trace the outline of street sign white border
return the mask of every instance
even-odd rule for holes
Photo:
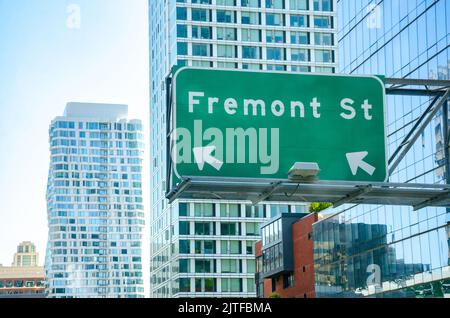
[[[222,68],[194,67],[184,66],[176,70],[172,77],[171,88],[172,92],[171,109],[170,119],[171,125],[169,135],[170,133],[170,144],[165,146],[170,148],[169,154],[170,158],[165,158],[172,161],[172,167],[175,174],[181,181],[184,177],[180,175],[177,169],[176,158],[172,158],[172,152],[175,157],[177,152],[172,150],[173,137],[176,121],[176,100],[177,102],[176,93],[177,93],[176,86],[176,78],[182,71],[189,70],[223,71],[230,72],[264,73],[267,74],[280,74],[288,76],[304,75],[311,76],[341,77],[354,78],[369,78],[376,79],[381,84],[383,95],[383,103],[384,125],[383,129],[384,133],[385,159],[385,177],[384,182],[388,181],[389,177],[388,160],[387,124],[386,97],[386,89],[385,84],[378,76],[372,75],[362,75],[326,73],[296,72],[277,71],[257,70],[232,69]],[[165,181],[170,183],[170,188],[172,188],[171,180],[169,175],[165,177],[169,180]],[[176,142],[175,140],[174,148],[175,150]],[[171,171],[167,172],[171,174]]]

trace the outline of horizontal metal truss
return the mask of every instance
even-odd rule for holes
[[[386,94],[391,95],[421,96],[442,96],[450,87],[450,80],[441,80],[419,79],[388,78],[385,78],[384,80],[386,87]]]
[[[225,178],[201,177],[187,177],[179,185],[168,194],[167,198],[172,202],[178,199],[208,199],[241,200],[250,201],[254,204],[264,201],[293,202],[330,202],[336,207],[346,203],[355,204],[365,204],[411,206],[416,210],[427,206],[444,207],[450,207],[450,185],[409,184],[401,183],[372,183],[350,182],[319,181],[312,183],[294,183],[287,180],[269,179]]]

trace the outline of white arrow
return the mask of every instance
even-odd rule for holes
[[[206,147],[199,147],[193,148],[194,156],[197,163],[200,171],[202,171],[204,168],[205,163],[207,163],[219,171],[221,168],[223,164],[223,162],[212,156],[212,152],[216,150],[216,147],[212,146],[208,146]]]
[[[351,170],[353,175],[357,175],[358,168],[360,168],[372,176],[376,170],[377,169],[363,160],[368,154],[368,153],[369,152],[365,151],[364,152],[360,152],[350,153],[346,154],[347,159]]]

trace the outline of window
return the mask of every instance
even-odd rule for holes
[[[307,49],[292,49],[291,52],[291,60],[294,61],[309,61],[309,54]]]
[[[209,22],[210,20],[210,15],[209,10],[206,9],[192,8],[192,20],[194,21],[198,21]]]
[[[244,7],[254,7],[259,8],[261,7],[260,0],[241,0],[241,5]]]
[[[308,66],[300,66],[294,65],[290,67],[293,72],[310,72],[311,70],[312,69]]]
[[[187,203],[180,203],[179,206],[179,216],[188,216],[189,214],[189,204]]]
[[[290,23],[291,27],[308,27],[307,20],[308,22],[307,16],[303,15],[291,15],[290,19]]]
[[[192,55],[195,56],[211,56],[211,46],[208,44],[199,44],[193,43],[192,46]]]
[[[220,207],[220,213],[221,217],[233,217],[235,218],[240,217],[240,205],[238,204],[221,204]]]
[[[332,11],[332,0],[314,0],[314,11]]]
[[[294,286],[294,275],[292,274],[287,274],[283,275],[283,287],[284,289],[291,288]]]
[[[187,38],[187,26],[185,25],[177,25],[177,37],[182,38]]]
[[[216,247],[215,241],[208,240],[206,241],[195,241],[195,254],[215,254],[216,252],[216,250],[215,245]]]
[[[308,10],[308,0],[290,0],[290,9],[293,10]]]
[[[237,223],[221,223],[221,235],[226,235],[231,236],[240,235],[239,226],[239,224]]]
[[[182,254],[189,254],[190,252],[190,241],[188,240],[180,240],[179,243],[179,253]]]
[[[217,55],[218,57],[227,58],[235,58],[236,56],[236,47],[232,45],[218,45],[217,48]]]
[[[315,16],[314,19],[314,27],[319,28],[332,28],[332,17],[324,16]]]
[[[204,281],[204,291],[207,292],[216,292],[216,279],[214,278],[205,278]]]
[[[280,9],[284,9],[284,0],[265,0],[266,4],[266,8]]]
[[[187,8],[183,7],[177,7],[176,14],[177,12],[177,20],[187,20]]]
[[[261,31],[257,29],[242,29],[242,41],[249,42],[260,42],[261,40]]]
[[[182,273],[189,273],[190,271],[190,260],[188,259],[180,259],[179,262],[179,272]]]
[[[334,62],[334,55],[332,50],[316,50],[315,52],[315,56],[316,62],[330,63]]]
[[[213,223],[201,222],[195,222],[195,235],[214,235],[214,228]]]
[[[190,227],[189,222],[181,221],[179,223],[179,234],[182,235],[189,235],[190,233]]]
[[[236,33],[236,29],[234,28],[217,28],[217,38],[218,40],[235,41],[237,38]]]
[[[271,47],[267,48],[267,59],[270,60],[285,60],[285,58],[284,49],[280,48],[269,48]]]
[[[214,272],[214,261],[216,260],[197,259],[195,261],[195,273],[210,273]]]
[[[212,37],[212,32],[210,27],[202,26],[192,26],[192,38],[199,39],[211,39]]]
[[[305,45],[309,44],[310,40],[309,39],[309,33],[307,32],[298,32],[292,31],[291,34],[291,43],[294,44],[305,44]]]
[[[236,4],[236,0],[216,0],[216,4],[219,5],[230,6],[234,6]]]
[[[256,273],[256,260],[247,260],[247,273]]]
[[[195,280],[195,291],[198,292],[216,292],[216,279],[214,278],[198,278],[196,279]]]
[[[179,288],[180,292],[190,292],[190,278],[180,278],[179,281]]]
[[[222,292],[242,292],[242,280],[238,278],[224,278],[226,279],[222,279],[221,282]]]
[[[271,26],[280,26],[284,25],[284,21],[283,16],[282,14],[275,14],[267,13],[266,16],[266,25]]]
[[[227,68],[238,68],[238,64],[237,63],[229,62],[217,62],[217,67],[220,68],[224,69]]]
[[[242,24],[244,24],[259,25],[260,23],[260,14],[256,12],[242,12],[241,21]]]
[[[194,212],[195,216],[202,217],[211,217],[215,215],[214,210],[216,209],[215,208],[214,204],[210,203],[194,203]]]
[[[255,279],[251,278],[249,279],[247,279],[247,292],[255,292],[256,290],[256,288]]]
[[[333,35],[329,33],[316,33],[314,34],[315,44],[318,45],[333,45]]]
[[[234,255],[241,254],[241,241],[221,241],[221,254],[229,254]]]
[[[217,10],[217,22],[222,23],[234,23],[236,22],[235,15],[235,11],[219,10]]]
[[[266,39],[267,43],[284,43],[285,41],[285,33],[282,31],[271,30],[267,30],[266,33]]]
[[[243,69],[248,70],[260,70],[262,69],[262,65],[260,64],[244,63],[243,62],[242,67]]]
[[[251,241],[247,241],[246,244],[246,251],[247,255],[253,255],[254,253],[254,243]]]
[[[192,66],[203,67],[213,67],[213,62],[211,61],[203,61],[193,60],[192,62]]]
[[[242,49],[242,57],[245,59],[259,59],[260,57],[260,51],[259,47],[245,46],[243,46]]]
[[[317,74],[318,73],[334,73],[335,71],[336,70],[332,67],[322,67],[316,66],[315,70]]]
[[[259,223],[246,223],[246,234],[249,236],[259,236],[260,234],[260,227]]]
[[[221,262],[221,272],[224,273],[239,273],[239,264],[240,260],[232,259],[222,259]]]

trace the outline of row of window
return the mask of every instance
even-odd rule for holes
[[[263,48],[256,46],[247,46],[221,45],[217,45],[217,51],[215,55],[213,53],[213,45],[204,43],[194,43],[190,44],[186,42],[177,42],[177,54],[184,56],[189,55],[201,57],[209,57],[216,56],[220,58],[237,58],[239,54],[238,50],[241,48],[242,58],[245,59],[261,59],[263,55]],[[273,47],[269,47],[265,49],[266,51],[266,60],[283,61],[311,62],[311,51],[314,51],[315,62],[324,63],[334,63],[335,59],[333,50],[329,49],[317,49],[313,50],[300,48],[292,49],[289,57],[285,48]],[[191,45],[191,54],[188,49]]]
[[[120,131],[124,130],[133,131],[142,131],[144,127],[140,124],[130,124],[112,123],[90,122],[77,122],[78,129],[99,130],[116,130]],[[58,121],[52,126],[52,130],[57,129],[75,129],[76,123],[71,121]]]
[[[219,279],[213,278],[196,278],[191,280],[191,278],[179,278],[179,292],[189,293],[190,292],[200,292],[204,293],[213,292],[218,292],[217,281]],[[252,278],[248,279],[236,278],[220,278],[221,288],[221,292],[243,292],[243,284],[247,284],[247,292],[255,292],[255,280]],[[191,290],[191,281],[193,281],[194,286],[192,286],[194,290]]]
[[[188,36],[188,26],[180,24],[177,27],[177,38],[188,38],[209,40],[213,39],[213,31],[212,27],[206,26],[191,26],[191,36]],[[238,28],[231,28],[219,27],[217,29],[216,40],[234,41],[238,40]],[[301,44],[306,45],[311,44],[311,32],[301,31],[290,31],[290,44]],[[261,42],[263,32],[259,29],[241,29],[241,37],[240,41],[247,42]],[[266,43],[281,43],[283,44],[287,42],[286,31],[278,30],[266,30]],[[333,35],[332,33],[316,32],[314,34],[314,45],[334,45]]]
[[[217,265],[219,260],[213,259],[194,259],[192,263],[190,259],[179,259],[179,273],[217,273]],[[220,259],[220,273],[235,274],[239,273],[243,273],[243,260],[239,259]],[[254,274],[256,271],[256,262],[253,258],[253,260],[246,260],[246,269],[245,273]],[[194,268],[191,268],[193,264]]]
[[[225,203],[218,204],[210,203],[179,203],[179,216],[186,217],[190,216],[201,217],[213,217],[217,216],[224,217],[236,217],[257,218],[272,218],[282,214],[283,213],[305,213],[307,209],[307,205],[290,205],[284,204],[274,205],[262,204],[254,206],[250,205],[245,205],[234,203],[225,204]]]
[[[89,142],[85,140],[79,140],[78,143],[76,139],[53,139],[51,143],[51,147],[56,147],[61,146],[66,147],[70,146],[75,147],[78,145],[81,147],[85,147],[110,148],[114,147],[119,148],[125,147],[129,149],[137,149],[135,148],[144,149],[144,143],[140,142],[132,141],[128,141],[124,142],[120,141],[112,141],[90,140]]]
[[[191,230],[190,225],[191,222],[181,221],[179,223],[179,235],[213,235],[236,236],[243,235],[243,231],[241,229],[240,223],[232,223],[220,222],[220,233],[221,234],[217,233],[215,223],[217,222],[194,222],[194,231]],[[243,226],[245,226],[245,235],[250,236],[260,236],[260,223],[242,223]]]
[[[253,70],[258,71],[262,70],[275,71],[286,71],[289,69],[293,72],[311,72],[311,67],[306,65],[294,65],[270,64],[248,63],[242,63],[242,69],[247,70]],[[182,60],[178,60],[177,63],[178,66],[187,66],[187,65],[195,67],[215,67],[215,63],[211,61],[200,61],[194,60],[190,61]],[[229,69],[239,69],[239,63],[233,62],[217,62],[216,68]],[[335,73],[335,68],[333,67],[315,66],[315,73]]]
[[[312,26],[309,21],[308,15],[290,14],[289,19],[287,19],[285,14],[279,13],[265,13],[265,25],[268,26],[304,27],[325,28],[333,28],[334,24],[333,16],[314,16],[312,19]],[[239,23],[245,25],[262,25],[262,13],[256,12],[241,12],[241,19],[238,23],[237,13],[235,11],[221,10],[217,10],[216,15],[216,22],[221,23],[227,23],[234,24]],[[193,8],[191,10],[191,19],[188,21],[204,22],[213,22],[212,15],[212,11],[207,9]],[[177,7],[177,21],[187,21],[188,19],[188,9],[184,7]]]
[[[92,139],[129,139],[133,140],[138,139],[143,139],[144,135],[141,133],[133,133],[125,132],[127,133],[115,132],[89,131],[79,131],[79,138],[86,138],[88,137]],[[56,130],[52,133],[51,138],[61,137],[68,138],[77,138],[76,130]]]
[[[217,254],[217,245],[216,241],[212,240],[194,240],[193,247],[191,244],[192,240],[179,240],[179,254]],[[237,240],[220,240],[220,253],[230,255],[238,255],[243,254],[243,241]],[[246,241],[244,245],[245,247],[245,254],[250,255],[254,254],[254,241]]]
[[[242,7],[259,8],[263,8],[274,9],[280,9],[303,10],[310,10],[309,4],[309,0],[215,0],[215,5],[220,6],[235,6],[239,5]],[[313,0],[313,11],[333,11],[333,0]],[[177,3],[187,3],[196,4],[209,5],[213,4],[213,0],[177,0]]]
[[[0,280],[0,288],[29,288],[40,287],[44,287],[44,281],[42,280],[34,281],[36,280],[26,280],[18,279],[16,280]]]

